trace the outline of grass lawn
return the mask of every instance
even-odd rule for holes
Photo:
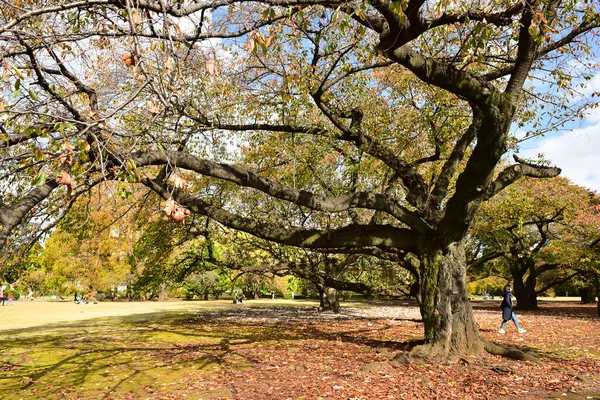
[[[411,365],[393,368],[384,363],[399,352],[408,351],[423,337],[417,307],[411,302],[379,303],[344,303],[342,315],[315,312],[317,303],[308,301],[268,300],[247,301],[242,305],[233,305],[229,301],[104,303],[81,305],[36,300],[32,302],[21,300],[0,309],[0,399],[346,399],[536,399],[551,398],[574,399],[600,399],[600,320],[594,316],[595,305],[581,306],[576,303],[544,302],[540,311],[524,312],[519,319],[528,332],[519,336],[510,325],[506,335],[498,335],[499,311],[495,302],[474,301],[475,315],[483,336],[496,342],[533,352],[544,360],[541,364],[514,361],[486,354],[479,357],[452,362]]]

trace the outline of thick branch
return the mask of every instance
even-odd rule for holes
[[[424,82],[432,84],[448,91],[477,104],[487,104],[491,94],[497,93],[496,89],[491,85],[483,80],[465,71],[459,70],[448,64],[440,63],[435,61],[420,54],[413,50],[407,45],[392,50],[386,48],[380,44],[379,48],[388,58],[402,65],[411,71]]]
[[[33,189],[12,207],[4,205],[0,208],[0,224],[2,225],[2,229],[0,232],[0,247],[4,246],[5,243],[10,234],[11,230],[16,226],[22,222],[28,212],[49,196],[50,194],[58,185],[54,179]]]
[[[506,168],[499,174],[497,178],[487,189],[486,198],[488,199],[499,193],[501,191],[524,176],[527,176],[537,178],[549,178],[557,176],[561,173],[561,169],[556,167],[551,167],[541,166],[525,162],[515,155],[512,157],[519,163]]]
[[[133,153],[132,158],[137,166],[160,165],[171,164],[181,168],[191,170],[204,175],[229,181],[245,187],[251,187],[267,194],[317,211],[334,212],[341,212],[357,207],[385,211],[407,225],[419,232],[425,233],[431,231],[427,223],[411,211],[386,196],[370,192],[353,193],[329,198],[306,191],[293,188],[271,180],[238,166],[217,163],[207,160],[199,159],[189,154],[177,152],[145,152],[143,153]]]
[[[415,252],[417,240],[413,231],[394,227],[389,225],[375,227],[355,224],[337,229],[325,230],[289,227],[279,223],[273,223],[261,222],[234,214],[222,208],[213,205],[198,198],[177,191],[172,195],[176,202],[186,207],[195,213],[207,216],[228,227],[248,233],[260,238],[282,244],[313,249],[324,248],[333,248],[351,246],[359,247],[366,246],[374,246],[393,247]],[[170,197],[171,193],[154,181],[148,178],[143,178],[142,183],[166,199]]]
[[[503,256],[504,252],[493,252],[479,258],[469,261],[467,265],[468,269],[473,269],[478,267],[486,263],[487,262]]]
[[[480,111],[477,107],[473,106],[473,118],[471,124],[467,130],[457,141],[450,155],[444,165],[440,174],[437,179],[428,202],[430,208],[436,211],[440,209],[443,201],[447,194],[451,180],[465,156],[468,146],[472,143],[480,129],[482,124],[482,116]]]
[[[545,286],[535,291],[536,295],[544,292],[554,286],[568,281],[581,273],[578,271],[561,279],[555,280],[552,281]]]

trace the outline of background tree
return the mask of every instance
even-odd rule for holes
[[[586,240],[576,234],[581,230],[578,226],[589,207],[590,196],[587,190],[572,184],[565,178],[558,177],[547,180],[539,180],[525,179],[510,187],[482,206],[472,230],[474,252],[481,253],[481,258],[501,257],[489,263],[494,270],[494,274],[504,276],[508,282],[512,281],[518,309],[537,309],[537,295],[572,278],[579,273],[580,243]],[[478,267],[484,275],[490,274],[489,268],[482,264]]]
[[[129,272],[128,258],[139,235],[137,227],[133,222],[136,207],[126,203],[124,199],[127,195],[121,185],[109,183],[101,185],[82,195],[74,202],[68,217],[62,220],[45,241],[42,253],[46,285],[53,293],[62,295],[77,292],[94,295],[98,292],[109,298],[114,298],[117,294],[117,288],[123,285]]]

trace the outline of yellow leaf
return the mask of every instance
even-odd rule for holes
[[[23,79],[24,77],[23,72],[22,74],[22,70],[21,72],[20,69],[13,65],[10,65],[11,67],[20,78]]]

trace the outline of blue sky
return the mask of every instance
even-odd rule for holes
[[[525,158],[536,158],[540,152],[555,165],[562,169],[562,175],[571,179],[574,183],[600,193],[600,108],[590,111],[584,121],[579,121],[569,130],[522,142],[518,155]]]

